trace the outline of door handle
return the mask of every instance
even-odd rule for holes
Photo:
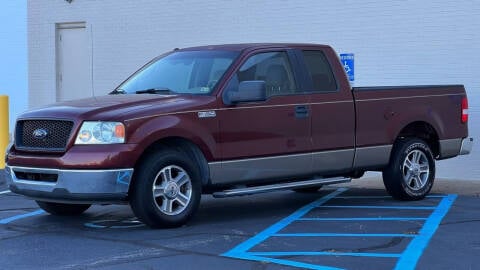
[[[303,105],[300,105],[295,107],[295,117],[298,118],[307,118],[309,115],[309,111],[307,106]]]

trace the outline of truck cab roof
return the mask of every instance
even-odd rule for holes
[[[226,50],[237,51],[250,50],[268,48],[284,48],[307,47],[329,47],[331,46],[321,44],[301,43],[239,43],[235,44],[210,45],[190,47],[178,49],[180,51],[204,50]]]

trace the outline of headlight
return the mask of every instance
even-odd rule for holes
[[[75,144],[106,144],[125,143],[125,128],[123,124],[119,122],[102,122],[84,121],[77,135],[76,139]]]

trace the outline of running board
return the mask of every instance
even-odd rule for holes
[[[323,178],[293,182],[274,184],[258,186],[233,189],[215,192],[211,195],[216,198],[220,198],[238,196],[270,192],[275,191],[292,189],[313,187],[323,185],[335,184],[349,182],[350,182],[352,178],[337,177],[333,178]]]

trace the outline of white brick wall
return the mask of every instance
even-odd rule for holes
[[[202,1],[184,0],[166,0],[162,1],[146,0],[75,0],[70,4],[61,0],[37,0],[28,2],[29,76],[29,106],[33,107],[55,101],[55,23],[85,21],[91,37],[93,57],[93,87],[96,95],[106,94],[146,61],[163,52],[176,47],[210,44],[245,42],[309,42],[330,44],[339,52],[355,52],[355,86],[378,85],[433,84],[465,84],[470,98],[470,134],[480,139],[480,75],[480,4],[476,1],[432,1],[398,0],[385,1],[375,0],[353,1],[349,0],[329,1],[258,0],[254,1],[206,0]],[[439,169],[440,176],[480,179],[480,169],[474,169],[480,160],[478,143],[473,155],[444,162]]]
[[[27,14],[27,5],[26,0],[17,0],[15,1],[0,1],[0,91],[0,95],[7,95],[9,98],[9,133],[11,134],[14,128],[15,120],[16,116],[27,109],[27,87],[27,37],[26,33],[27,29],[27,24],[26,20]],[[3,113],[3,108],[0,108],[0,113]],[[0,133],[5,131],[0,129]]]

